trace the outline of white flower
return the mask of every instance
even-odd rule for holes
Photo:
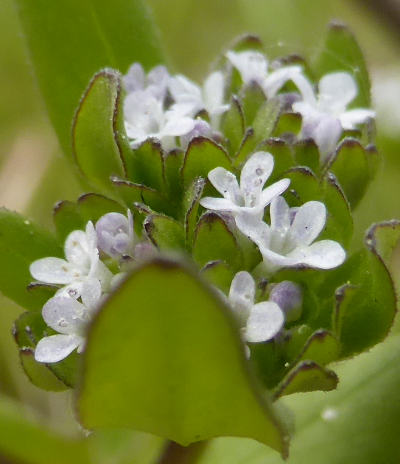
[[[257,83],[264,92],[267,98],[273,98],[284,85],[287,81],[292,80],[303,71],[300,66],[288,66],[269,72],[268,69],[268,60],[262,53],[254,51],[248,51],[238,52],[228,51],[226,56],[233,66],[238,70],[241,75],[242,81],[246,84]]]
[[[276,302],[266,301],[254,304],[255,292],[255,283],[251,275],[245,271],[241,271],[236,274],[232,281],[229,293],[228,302],[239,322],[242,328],[242,331],[245,341],[254,343],[267,341],[273,338],[282,329],[285,319],[284,313]]]
[[[155,67],[146,75],[140,63],[134,63],[129,69],[127,74],[123,78],[124,85],[128,93],[139,91],[147,90],[156,98],[162,100],[165,98],[167,91],[168,83],[170,76],[165,66],[160,65]]]
[[[44,258],[34,261],[30,266],[30,274],[37,280],[44,283],[53,284],[59,284],[65,286],[61,289],[62,293],[67,293],[76,298],[80,296],[83,283],[88,279],[98,279],[104,290],[108,288],[112,275],[106,266],[100,261],[97,246],[97,238],[95,230],[91,221],[89,221],[86,227],[86,231],[77,230],[70,233],[66,239],[64,249],[66,259],[51,257]]]
[[[86,280],[82,288],[81,302],[67,295],[61,296],[56,296],[48,300],[42,310],[42,316],[47,325],[59,333],[58,334],[45,337],[40,340],[37,345],[35,351],[35,358],[37,362],[52,363],[57,362],[65,358],[76,348],[79,353],[84,349],[85,341],[85,333],[87,325],[91,319],[95,310],[101,301],[101,286],[97,279]]]
[[[247,160],[242,169],[240,179],[240,187],[234,174],[219,166],[208,173],[208,178],[217,191],[222,194],[224,198],[218,198],[206,197],[200,200],[200,204],[204,207],[208,209],[220,211],[229,211],[235,216],[239,213],[244,212],[259,218],[263,216],[264,208],[277,196],[281,194],[289,187],[290,179],[283,179],[267,187],[263,191],[263,186],[271,174],[274,166],[274,158],[270,153],[264,152],[256,152]]]
[[[133,217],[131,211],[128,209],[127,216],[114,212],[108,213],[102,216],[97,222],[95,227],[97,235],[98,247],[100,249],[114,259],[119,259],[125,255],[132,256],[135,243],[135,236],[133,226]]]
[[[263,257],[265,270],[273,272],[283,267],[303,265],[313,268],[330,269],[338,266],[344,262],[346,254],[340,244],[331,240],[325,240],[314,242],[326,224],[326,209],[323,203],[316,201],[310,201],[298,208],[290,208],[282,197],[277,197],[271,203],[270,209],[271,227],[262,221],[248,215],[243,214],[236,217],[236,223],[240,231],[251,239],[258,247]]]
[[[315,95],[312,86],[308,80],[302,75],[295,78],[296,83],[303,97],[303,101],[293,103],[293,110],[300,113],[303,118],[303,126],[302,130],[303,136],[313,138],[317,144],[323,157],[330,153],[334,150],[342,132],[342,129],[349,130],[355,129],[357,124],[362,123],[375,116],[375,112],[369,109],[358,108],[347,110],[347,106],[352,102],[357,95],[358,91],[356,82],[351,74],[344,72],[337,72],[328,74],[321,78],[318,85],[318,95]]]
[[[211,120],[211,125],[214,129],[218,129],[220,115],[228,109],[230,105],[224,104],[224,79],[223,75],[219,70],[210,74],[205,81],[202,88],[184,76],[178,75],[171,78],[169,82],[169,90],[175,102],[170,109],[184,116],[194,117],[202,110],[206,110]]]
[[[124,109],[125,127],[127,135],[132,140],[131,145],[134,149],[147,139],[153,137],[159,139],[164,148],[173,148],[175,137],[184,135],[188,133],[194,128],[195,122],[192,118],[183,115],[175,111],[165,110],[163,101],[155,97],[150,89],[134,91],[126,96],[124,103]]]

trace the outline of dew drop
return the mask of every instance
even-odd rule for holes
[[[339,414],[337,410],[331,407],[326,407],[321,413],[321,418],[325,421],[329,422],[334,420],[338,418]]]
[[[257,175],[260,176],[264,173],[263,169],[258,167],[255,172],[256,172]]]
[[[25,220],[24,223],[25,225],[29,225],[32,223],[28,220]]]
[[[67,321],[63,318],[61,318],[58,322],[58,326],[60,327],[64,327],[64,328],[68,326],[68,325]]]

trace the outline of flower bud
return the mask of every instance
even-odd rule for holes
[[[106,214],[99,219],[96,224],[96,230],[98,241],[98,248],[114,259],[119,259],[124,255],[131,255],[134,244],[133,219],[129,209],[128,212],[128,217],[114,212]]]
[[[303,299],[302,294],[302,290],[300,286],[292,282],[288,281],[284,281],[274,285],[270,293],[269,299],[277,304],[282,310],[285,314],[287,322],[291,322],[296,320],[300,317],[302,309],[302,303]]]

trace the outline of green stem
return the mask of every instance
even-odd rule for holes
[[[174,442],[170,441],[166,445],[162,454],[157,464],[195,464],[203,452],[208,442],[206,441],[194,443],[186,447],[184,447]]]

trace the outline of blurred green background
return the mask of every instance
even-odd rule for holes
[[[299,53],[309,58],[316,52],[328,22],[333,19],[341,20],[349,25],[356,35],[365,53],[372,77],[374,99],[378,113],[378,148],[384,157],[383,168],[356,212],[356,229],[354,244],[361,244],[364,230],[374,221],[400,217],[400,36],[394,27],[367,5],[372,2],[345,0],[332,0],[328,2],[316,0],[169,0],[148,0],[161,35],[172,71],[184,73],[195,79],[200,79],[208,72],[209,64],[238,35],[248,32],[259,35],[265,42],[270,58],[289,53]],[[60,151],[56,138],[50,125],[28,61],[12,0],[0,0],[0,204],[27,214],[44,225],[51,225],[51,208],[56,201],[62,199],[75,199],[84,189]],[[43,393],[30,384],[20,369],[11,334],[12,323],[20,309],[2,297],[0,313],[0,393],[19,399],[24,408],[41,417],[54,428],[73,435],[81,433],[72,420],[71,401],[69,394]],[[301,395],[290,400],[291,406],[298,410],[300,423],[305,420],[314,397],[319,405],[333,397],[318,395],[309,397],[302,407]],[[372,351],[369,363],[378,367],[379,352]],[[400,415],[391,418],[397,425],[396,431],[400,431]],[[396,464],[392,456],[386,460],[369,462]],[[392,342],[391,349],[400,351],[400,345]],[[352,376],[352,369],[345,368],[344,375]],[[215,463],[221,462],[216,444],[216,452]],[[245,454],[242,463],[248,462]],[[340,462],[325,460],[326,463]],[[379,388],[387,389],[387,384]]]

